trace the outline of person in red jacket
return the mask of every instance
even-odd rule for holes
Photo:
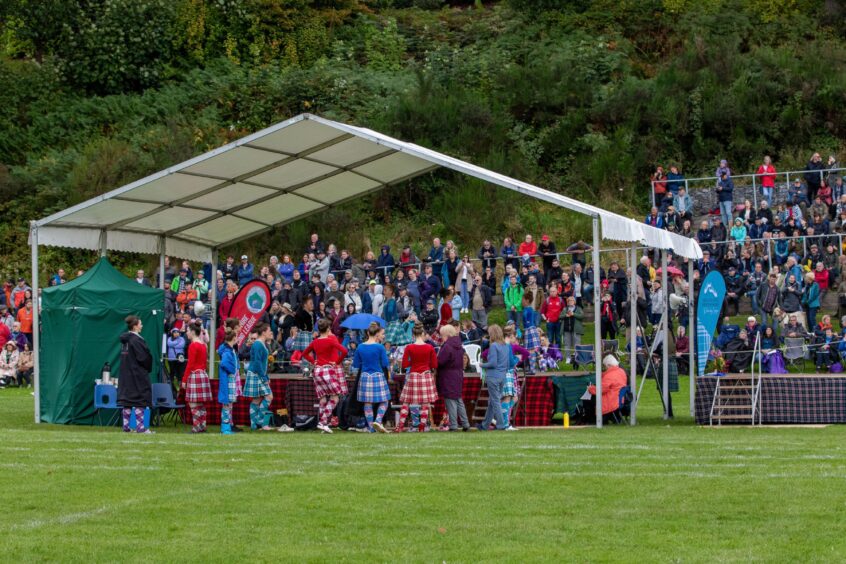
[[[767,202],[769,206],[771,206],[774,192],[776,175],[776,169],[772,164],[770,156],[765,156],[762,164],[758,167],[757,171],[758,179],[762,188],[763,197]]]
[[[317,427],[324,433],[332,434],[329,423],[332,413],[339,400],[339,396],[347,394],[348,390],[342,364],[348,353],[347,349],[338,342],[337,338],[331,331],[331,323],[328,319],[324,318],[318,321],[317,328],[320,336],[311,342],[303,353],[302,358],[308,362],[315,365],[313,375],[315,390],[319,403],[319,422]]]
[[[532,262],[534,262],[534,258],[537,253],[537,244],[533,240],[532,235],[527,234],[523,243],[520,244],[518,248],[518,256],[522,259],[527,255],[529,256]]]
[[[434,347],[425,342],[425,332],[421,324],[415,324],[411,332],[416,342],[405,347],[403,356],[402,369],[410,369],[400,397],[402,405],[399,422],[395,432],[402,432],[409,412],[410,405],[420,405],[420,414],[419,431],[424,432],[429,414],[429,405],[434,404],[438,397],[433,374],[437,367],[438,361]]]
[[[542,319],[547,323],[547,338],[551,344],[561,346],[561,330],[560,317],[566,305],[561,297],[559,296],[557,283],[549,285],[549,295],[542,305],[540,311]]]

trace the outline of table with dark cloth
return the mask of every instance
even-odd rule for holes
[[[278,377],[270,376],[270,385],[273,396],[271,404],[271,409],[274,413],[279,409],[287,408],[286,395],[290,377]],[[241,396],[233,406],[232,415],[236,425],[250,427],[249,406],[251,399]],[[220,404],[216,401],[220,381],[216,378],[210,380],[214,401],[206,405],[208,416],[208,424],[215,425],[220,425]],[[186,407],[182,415],[183,421],[190,425],[191,419],[190,410]],[[184,392],[180,391],[176,402],[184,405]],[[313,383],[312,385],[312,396],[313,394]]]
[[[582,402],[582,397],[590,385],[595,383],[595,375],[591,374],[584,374],[580,375],[556,376],[551,378],[551,382],[553,387],[562,389],[564,404],[562,408],[567,410],[571,418],[576,417],[578,408]]]
[[[761,387],[761,422],[767,424],[807,424],[846,423],[846,375],[827,374],[811,375],[790,374],[776,375],[763,374]],[[695,422],[699,424],[708,424],[718,376],[706,376],[696,378]]]
[[[549,374],[540,374],[521,378],[522,387],[520,400],[516,415],[516,424],[522,426],[550,426],[554,403]],[[298,414],[317,414],[314,386],[311,379],[305,379],[292,377],[288,380],[287,395],[287,405],[291,416]],[[464,379],[462,393],[468,416],[472,416],[473,406],[478,397],[482,384],[479,375],[475,373],[467,373]],[[397,376],[389,384],[392,398],[391,405],[398,405],[404,376]],[[444,402],[440,397],[434,405],[434,412],[430,422],[437,427],[444,415]]]

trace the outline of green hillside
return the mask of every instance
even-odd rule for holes
[[[6,0],[0,8],[0,276],[28,270],[27,223],[304,111],[383,131],[563,193],[635,215],[646,211],[649,174],[656,164],[679,163],[689,176],[713,171],[717,159],[728,158],[735,170],[746,171],[769,153],[780,168],[801,167],[812,151],[840,151],[846,128],[846,9],[835,0],[519,0],[491,4],[410,0]],[[433,233],[475,247],[483,237],[545,231],[561,242],[586,233],[587,221],[450,173],[438,172],[282,229],[240,247],[261,256],[301,248],[308,231],[318,225],[323,237],[350,248],[357,258],[369,247],[408,242],[421,246]],[[77,251],[45,249],[45,271],[86,262]],[[119,265],[152,262],[152,257],[114,257]]]

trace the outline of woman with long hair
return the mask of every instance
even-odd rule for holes
[[[213,400],[209,378],[207,372],[208,350],[202,339],[202,325],[196,321],[189,324],[186,331],[186,335],[190,343],[188,347],[188,358],[181,386],[185,389],[185,400],[190,407],[192,418],[192,433],[201,433],[206,432],[207,420],[207,413],[205,404]]]
[[[502,411],[502,403],[503,389],[512,354],[511,346],[505,342],[505,338],[502,327],[493,323],[488,329],[490,343],[487,360],[480,365],[486,370],[485,377],[485,384],[488,390],[489,399],[484,421],[477,428],[482,431],[486,431],[494,419],[498,430],[506,429]]]
[[[428,420],[430,404],[434,404],[438,397],[433,374],[438,365],[438,359],[434,347],[426,342],[426,334],[421,324],[415,324],[412,330],[415,343],[405,346],[402,362],[402,370],[409,370],[400,398],[402,404],[399,421],[396,431],[402,433],[411,405],[420,405],[420,414],[419,431],[424,432]]]
[[[271,415],[270,407],[273,397],[267,373],[268,360],[269,354],[267,345],[273,338],[272,330],[269,324],[259,322],[253,331],[258,334],[258,339],[254,342],[250,350],[250,361],[248,366],[244,389],[242,396],[251,398],[250,409],[251,430],[259,429],[263,431],[273,430],[268,423]]]
[[[311,342],[303,354],[303,359],[310,363],[315,365],[313,375],[315,390],[319,403],[319,422],[317,428],[324,433],[332,434],[329,423],[332,413],[339,400],[339,396],[347,394],[348,390],[342,364],[347,355],[347,349],[341,345],[331,331],[331,323],[326,319],[321,319],[318,323],[319,336]]]
[[[238,332],[231,328],[225,330],[224,341],[217,350],[220,356],[219,371],[219,382],[218,401],[221,405],[221,434],[233,434],[232,407],[236,401],[240,391],[238,374],[239,370],[239,365],[235,348],[238,336]]]
[[[382,342],[384,335],[384,330],[379,324],[374,322],[367,329],[367,341],[356,348],[352,365],[353,369],[361,370],[357,394],[357,400],[364,405],[364,411],[369,431],[387,433],[382,423],[383,418],[387,410],[391,397],[387,379],[387,373],[389,369],[389,361],[386,350]],[[373,405],[377,405],[377,411],[374,418]]]

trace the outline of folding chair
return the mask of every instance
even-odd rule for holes
[[[804,372],[805,358],[806,358],[805,349],[805,342],[804,338],[798,337],[787,337],[785,340],[784,358],[787,364],[794,365],[800,360],[802,361],[802,367]]]
[[[185,406],[177,404],[173,396],[173,390],[170,383],[152,383],[152,399],[154,414],[154,424],[158,426],[162,423],[165,418],[170,417],[176,426],[180,417],[179,414]],[[162,418],[161,408],[169,409],[168,413]]]
[[[585,365],[595,364],[594,349],[593,345],[575,345],[575,364],[580,365],[578,366]]]
[[[477,373],[481,374],[481,346],[477,344],[467,344],[463,345],[463,349],[468,356],[470,360],[470,365],[475,369]]]
[[[112,409],[116,410],[114,414],[109,420],[108,426],[113,426],[117,421],[120,416],[120,407],[117,402],[117,387],[109,384],[96,384],[94,392],[94,406],[97,411],[97,420],[99,425],[102,425],[101,411],[104,409]]]

